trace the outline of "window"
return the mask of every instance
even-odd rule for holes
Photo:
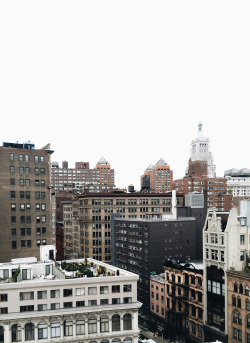
[[[113,306],[115,304],[120,304],[120,298],[112,298],[112,302]]]
[[[114,285],[116,286],[112,286],[112,293],[120,293],[120,285]]]
[[[97,319],[95,318],[90,318],[88,321],[88,332],[89,334],[96,333],[97,333]]]
[[[88,295],[93,295],[97,294],[97,287],[88,287]]]
[[[34,305],[28,305],[24,306],[20,306],[20,312],[27,312],[34,311]]]
[[[47,310],[47,304],[39,304],[38,307],[38,311],[43,311]]]
[[[72,302],[64,302],[64,308],[71,308],[72,306]]]
[[[123,318],[123,320],[124,330],[132,330],[132,319],[131,314],[125,314]]]
[[[8,294],[0,294],[0,302],[7,302],[8,300]]]
[[[38,325],[38,339],[43,339],[48,338],[48,328],[46,323],[44,322],[40,323]]]
[[[15,196],[15,191],[10,191],[10,198],[13,199],[17,196]]]
[[[108,286],[101,286],[100,289],[100,294],[108,294],[109,292]]]
[[[85,321],[83,320],[77,320],[76,323],[76,334],[79,335],[83,335],[85,332]]]
[[[72,289],[64,289],[63,292],[63,296],[66,297],[72,296]]]
[[[20,295],[20,301],[25,300],[33,300],[34,298],[34,292],[20,292],[19,297]]]
[[[18,342],[22,341],[22,330],[21,325],[14,324],[11,328],[11,332],[12,342]]]
[[[88,306],[97,306],[97,300],[88,300]]]
[[[85,305],[85,301],[76,301],[76,307],[84,307]]]
[[[108,332],[109,330],[109,318],[107,317],[101,317],[100,320],[100,332]]]
[[[244,261],[244,251],[240,251],[240,261]]]
[[[15,179],[14,178],[10,178],[10,185],[15,185]]]
[[[58,337],[62,336],[61,335],[60,330],[60,322],[52,322],[51,325],[51,338]]]
[[[64,323],[64,336],[72,336],[73,334],[73,322],[69,320],[65,320]]]
[[[60,303],[51,303],[51,310],[61,309],[60,308]]]
[[[14,166],[10,166],[10,173],[15,173],[15,167]]]
[[[9,160],[12,161],[14,160],[14,155],[15,154],[11,153],[9,155]]]
[[[132,290],[132,285],[130,284],[128,285],[123,285],[123,292],[131,292]]]
[[[35,338],[35,334],[34,336],[35,331],[34,324],[30,323],[27,323],[25,326],[25,340],[34,340]]]
[[[38,291],[37,294],[37,298],[40,299],[47,299],[47,291]]]
[[[113,315],[112,318],[112,331],[120,331],[120,316],[118,315]]]
[[[31,270],[29,269],[23,269],[22,272],[22,280],[30,280],[31,278]]]
[[[109,300],[107,299],[100,299],[100,305],[108,305],[109,304]]]

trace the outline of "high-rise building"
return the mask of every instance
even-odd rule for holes
[[[198,136],[192,142],[189,162],[185,177],[181,179],[174,180],[172,183],[171,188],[179,192],[183,192],[185,194],[195,191],[200,192],[207,190],[207,207],[215,208],[219,211],[229,211],[232,207],[232,195],[227,193],[227,179],[220,177],[216,177],[216,169],[210,149],[210,141],[202,132],[201,122],[198,127]]]
[[[52,176],[52,185],[55,192],[65,191],[69,193],[79,194],[85,192],[107,192],[111,191],[115,189],[114,170],[115,169],[111,169],[110,165],[103,156],[98,162],[95,168],[90,169],[89,162],[75,162],[75,168],[68,168],[68,162],[64,160],[60,168],[58,162],[53,162],[51,170]]]
[[[173,180],[173,172],[170,168],[170,166],[166,163],[164,159],[160,158],[154,167],[151,163],[149,166],[141,177],[141,191],[145,191],[147,190],[153,192],[157,192],[161,193],[170,192],[171,190],[171,183]]]
[[[22,144],[20,143],[11,143],[5,142],[0,149],[0,251],[0,262],[8,261],[12,258],[32,256],[36,257],[40,256],[40,245],[52,244],[51,209],[51,185],[50,156],[53,152],[50,148],[50,143],[40,149],[35,149],[35,145],[30,142]]]
[[[134,219],[122,218],[118,216],[114,218],[112,225],[112,264],[124,269],[135,273],[139,275],[138,291],[138,300],[143,303],[141,311],[148,316],[150,309],[150,290],[149,286],[151,273],[162,273],[162,262],[167,259],[173,259],[181,261],[194,260],[202,259],[202,231],[206,216],[206,208],[204,208],[204,194],[193,194],[191,195],[198,200],[195,207],[192,201],[186,207],[175,207],[175,196],[173,191],[172,201],[173,205],[172,214],[156,219]],[[186,197],[192,196],[188,195]]]
[[[136,193],[138,192],[126,193],[121,191],[110,193],[86,193],[79,195],[74,199],[72,199],[72,204],[66,203],[65,206],[64,228],[66,233],[65,242],[65,256],[68,257],[72,252],[77,253],[79,257],[92,257],[98,260],[109,262],[111,261],[111,230],[112,214],[118,214],[125,218],[161,218],[162,215],[171,213],[172,209],[172,193]],[[178,193],[176,197],[177,206],[183,206],[183,195]],[[70,214],[70,206],[72,211]]]

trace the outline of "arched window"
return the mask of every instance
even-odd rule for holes
[[[118,315],[113,315],[112,320],[112,331],[120,331],[120,316]]]
[[[65,320],[64,323],[64,336],[72,336],[73,334],[73,322],[69,320]]]
[[[38,339],[43,339],[48,338],[48,328],[47,323],[43,322],[42,322],[38,324]]]
[[[89,334],[96,333],[97,333],[97,319],[95,318],[90,318],[88,321],[88,332]]]
[[[131,314],[125,314],[123,318],[124,330],[132,330],[132,318]]]
[[[4,343],[4,329],[1,325],[0,328],[0,343]]]
[[[239,296],[237,299],[237,307],[241,308],[241,299]]]
[[[250,316],[248,316],[247,319],[246,323],[248,328],[250,328]]]
[[[132,343],[132,338],[128,337],[126,337],[123,341],[123,343]]]
[[[61,335],[61,327],[60,322],[52,322],[51,325],[51,338],[58,337],[62,336]]]
[[[25,326],[25,339],[26,341],[30,340],[34,340],[35,339],[34,330],[35,330],[34,328],[34,324],[30,323],[27,323]]]
[[[76,333],[77,335],[81,335],[85,334],[85,320],[77,320],[76,323]]]
[[[246,284],[245,291],[245,295],[248,296],[249,296],[249,288]]]
[[[238,286],[236,282],[234,284],[234,292],[238,292]]]
[[[239,293],[242,294],[243,294],[243,288],[242,284],[240,284],[239,289]]]
[[[22,337],[21,332],[22,334],[22,329],[20,325],[14,324],[11,328],[12,343],[13,342],[18,342],[22,341]]]
[[[101,343],[109,343],[109,341],[107,340],[102,340]]]
[[[236,298],[233,294],[232,299],[232,306],[236,306]]]
[[[101,317],[100,320],[100,331],[103,332],[108,332],[109,330],[109,318],[105,316],[103,317]]]
[[[118,338],[116,338],[112,340],[112,343],[121,343],[121,340]]]
[[[233,315],[233,323],[238,323],[238,312],[235,311]]]

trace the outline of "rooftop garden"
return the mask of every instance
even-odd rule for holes
[[[85,258],[84,262],[76,261],[63,261],[59,264],[57,264],[57,268],[64,273],[66,278],[68,277],[70,278],[74,277],[76,278],[89,277],[93,277],[112,276],[119,275],[119,270],[116,271],[116,274],[114,271],[108,270],[105,266],[99,265],[95,265],[94,262],[89,262],[87,258]]]

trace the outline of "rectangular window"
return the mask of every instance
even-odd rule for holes
[[[97,294],[97,287],[88,287],[88,295],[93,295]]]
[[[47,291],[38,291],[37,294],[37,298],[40,299],[47,299]]]
[[[81,296],[85,294],[85,289],[83,288],[76,288],[76,296]]]
[[[64,302],[64,308],[71,308],[72,306],[72,302]]]
[[[34,292],[21,292],[19,293],[20,297],[20,301],[25,300],[33,300],[34,298]]]
[[[63,296],[66,297],[72,296],[72,289],[64,289],[63,292]]]
[[[88,306],[97,306],[97,300],[88,300]]]
[[[85,301],[76,301],[76,307],[84,307],[85,305]]]
[[[39,304],[38,307],[38,311],[42,311],[47,310],[47,304]]]
[[[55,310],[60,309],[60,303],[51,303],[51,310]]]
[[[53,298],[59,298],[60,296],[60,290],[58,289],[56,290],[51,290],[50,293],[50,297]]]
[[[101,286],[100,289],[100,294],[108,294],[109,292],[108,286]]]

